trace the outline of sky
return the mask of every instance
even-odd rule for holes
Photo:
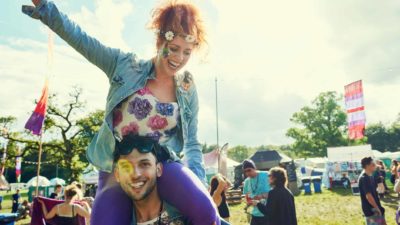
[[[394,121],[400,111],[400,27],[400,2],[395,0],[381,1],[358,0],[340,1],[317,0],[291,1],[254,0],[250,1],[215,0],[193,0],[200,9],[207,29],[209,46],[206,51],[193,56],[186,69],[192,72],[198,89],[200,103],[199,122],[199,140],[203,143],[216,144],[215,78],[218,80],[219,126],[220,144],[228,142],[233,145],[290,144],[294,141],[285,135],[288,128],[295,126],[289,121],[292,114],[311,102],[320,92],[331,91],[344,92],[344,85],[357,80],[363,79],[367,123],[381,122],[388,124]],[[50,82],[50,92],[59,94],[61,103],[66,100],[72,88],[77,85],[83,89],[83,99],[87,101],[85,113],[104,108],[108,85],[106,77],[101,70],[92,65],[59,38],[55,37],[53,64],[51,71],[47,64],[48,31],[42,23],[23,14],[20,9],[23,4],[32,4],[27,0],[3,0],[0,10],[0,116],[12,115],[18,118],[17,129],[21,129],[34,108],[33,101],[39,97],[46,74],[52,74]],[[146,28],[150,18],[152,9],[158,5],[160,1],[148,0],[54,0],[57,7],[83,28],[87,33],[101,41],[105,45],[136,53],[141,58],[151,58],[155,53],[155,41],[153,33]]]

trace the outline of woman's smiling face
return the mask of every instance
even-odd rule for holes
[[[194,44],[188,42],[183,38],[181,36],[177,35],[172,41],[166,42],[158,48],[159,55],[158,56],[158,63],[156,64],[161,70],[161,71],[170,76],[174,76],[177,72],[185,66],[189,60],[191,55],[194,48]]]

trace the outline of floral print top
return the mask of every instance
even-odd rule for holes
[[[162,103],[155,97],[147,87],[144,87],[119,104],[113,111],[113,125],[116,136],[122,140],[127,135],[132,133],[142,136],[148,136],[153,138],[161,143],[168,141],[170,137],[177,132],[177,126],[179,119],[179,108],[178,103],[174,102],[168,103]]]

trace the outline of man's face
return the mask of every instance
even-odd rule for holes
[[[246,168],[244,171],[245,176],[248,177],[252,178],[256,177],[257,174],[255,169],[251,168]]]
[[[365,170],[369,172],[374,172],[376,170],[376,166],[375,162],[372,162],[366,166]]]
[[[56,193],[61,193],[62,187],[57,187],[56,189]]]
[[[148,196],[154,191],[156,191],[156,183],[157,177],[160,177],[162,173],[162,165],[156,162],[155,156],[151,153],[141,153],[135,149],[129,155],[121,156],[117,163],[115,171],[115,176],[117,180],[120,184],[122,189],[135,201],[140,201],[144,199]]]

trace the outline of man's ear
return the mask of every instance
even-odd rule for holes
[[[158,168],[156,168],[157,172],[156,170],[157,174],[157,177],[161,177],[163,172],[163,167],[162,163],[157,163],[156,167]]]
[[[118,183],[120,182],[119,177],[119,175],[118,166],[115,166],[114,170],[114,174],[115,178]]]

